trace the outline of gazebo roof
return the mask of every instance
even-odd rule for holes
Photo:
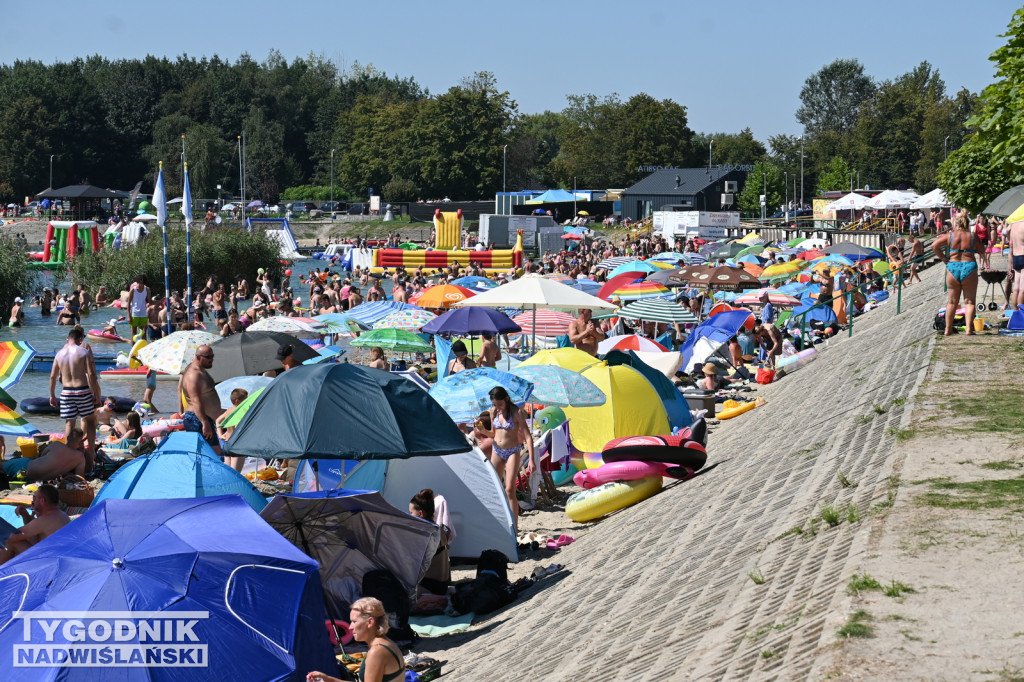
[[[49,189],[42,192],[37,195],[38,198],[87,198],[110,199],[123,197],[124,193],[106,189],[90,185],[80,184],[78,185],[71,185],[56,189]]]

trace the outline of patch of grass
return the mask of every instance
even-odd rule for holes
[[[921,637],[912,634],[912,632],[908,629],[902,629],[897,631],[907,639],[911,641],[922,641]]]
[[[815,443],[808,447],[797,451],[791,454],[795,456],[808,455],[814,452],[822,447],[826,445],[826,441],[821,441]]]
[[[891,407],[897,407],[905,405],[907,401],[905,398],[896,398],[891,401],[890,404]]]
[[[791,535],[801,536],[805,532],[803,527],[801,525],[797,525],[781,534],[776,537],[775,540],[780,540]]]
[[[983,509],[1001,509],[1012,512],[1024,512],[1024,475],[1010,479],[988,480],[968,482],[954,482],[948,479],[931,479],[920,482],[929,484],[932,490],[916,497],[915,502],[922,505],[950,509],[978,510]]]
[[[878,415],[882,415],[887,413],[889,408],[876,404],[872,406],[873,411]]]
[[[887,597],[898,598],[905,594],[915,593],[916,591],[910,587],[893,579],[890,585],[884,587],[883,592]]]
[[[861,516],[859,511],[854,504],[851,503],[847,506],[845,519],[849,523],[855,523],[861,520]]]
[[[906,428],[890,427],[885,430],[885,434],[894,437],[898,443],[902,443],[917,437],[917,430],[914,428]]]
[[[873,414],[868,414],[866,415],[862,415],[854,419],[854,423],[857,425],[863,425],[871,422],[875,415]]]
[[[1004,461],[989,462],[981,464],[980,467],[984,469],[993,470],[1010,470],[1024,468],[1024,464],[1011,460],[1002,460]]]
[[[772,649],[767,649],[760,651],[762,659],[766,660],[770,660],[781,656],[785,649],[783,648],[776,648]]]
[[[846,624],[837,631],[836,636],[843,639],[856,638],[871,638],[875,637],[873,628],[868,622],[872,620],[872,616],[866,611],[859,610],[851,615]]]
[[[827,505],[821,509],[819,516],[821,520],[825,522],[830,527],[836,527],[841,521],[842,517],[842,513],[839,509],[832,505]]]
[[[854,574],[851,578],[847,586],[847,592],[853,595],[858,595],[861,591],[878,590],[882,589],[881,583],[867,574]]]
[[[858,484],[847,477],[845,473],[841,471],[838,471],[836,476],[838,481],[842,488],[852,488],[857,487]]]
[[[996,389],[989,389],[981,394],[964,392],[950,398],[948,409],[959,417],[956,431],[967,432],[982,432],[988,434],[1007,434],[1017,437],[1020,433],[1020,406],[1024,400],[1024,389],[1006,386]]]
[[[893,506],[896,496],[894,491],[890,490],[887,494],[887,499],[873,506],[870,510],[872,514],[884,513]]]
[[[755,585],[761,585],[765,583],[766,579],[763,573],[759,568],[755,568],[755,569],[747,574],[748,576]]]

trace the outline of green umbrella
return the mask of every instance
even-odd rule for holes
[[[742,250],[737,253],[733,258],[738,258],[749,254],[756,255],[760,255],[764,249],[764,245],[753,245]]]
[[[372,329],[351,342],[350,346],[369,348],[377,346],[386,349],[398,352],[433,352],[433,347],[414,333],[409,331],[393,328]]]
[[[803,237],[798,237],[793,239],[792,239],[785,243],[785,246],[789,247],[793,247],[797,245],[806,239]]]
[[[229,428],[238,424],[254,403],[258,397],[262,394],[266,387],[266,385],[253,392],[231,412],[227,419],[221,424],[221,428]]]

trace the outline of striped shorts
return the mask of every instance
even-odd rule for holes
[[[72,387],[70,388],[63,388],[60,395],[60,410],[61,418],[65,420],[72,420],[78,417],[87,417],[92,415],[95,410],[95,402],[92,391],[89,387],[80,388]]]

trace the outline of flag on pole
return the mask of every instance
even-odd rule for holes
[[[134,208],[143,183],[140,179],[133,189],[130,194],[130,201],[129,208]]]
[[[184,164],[184,184],[182,210],[185,220],[186,228],[192,223],[192,201],[189,182],[187,164]]]
[[[185,218],[186,238],[186,275],[187,279],[186,298],[186,320],[192,321],[192,282],[191,259],[190,236],[190,228],[192,221],[192,201],[188,176],[187,163],[183,164],[184,180],[183,200],[182,209]]]
[[[155,207],[157,216],[157,223],[161,227],[163,239],[163,249],[165,292],[165,305],[167,316],[167,330],[168,334],[172,332],[172,326],[173,316],[169,308],[170,287],[169,278],[168,244],[166,222],[168,216],[166,194],[162,171],[162,162],[160,162],[152,202]]]

